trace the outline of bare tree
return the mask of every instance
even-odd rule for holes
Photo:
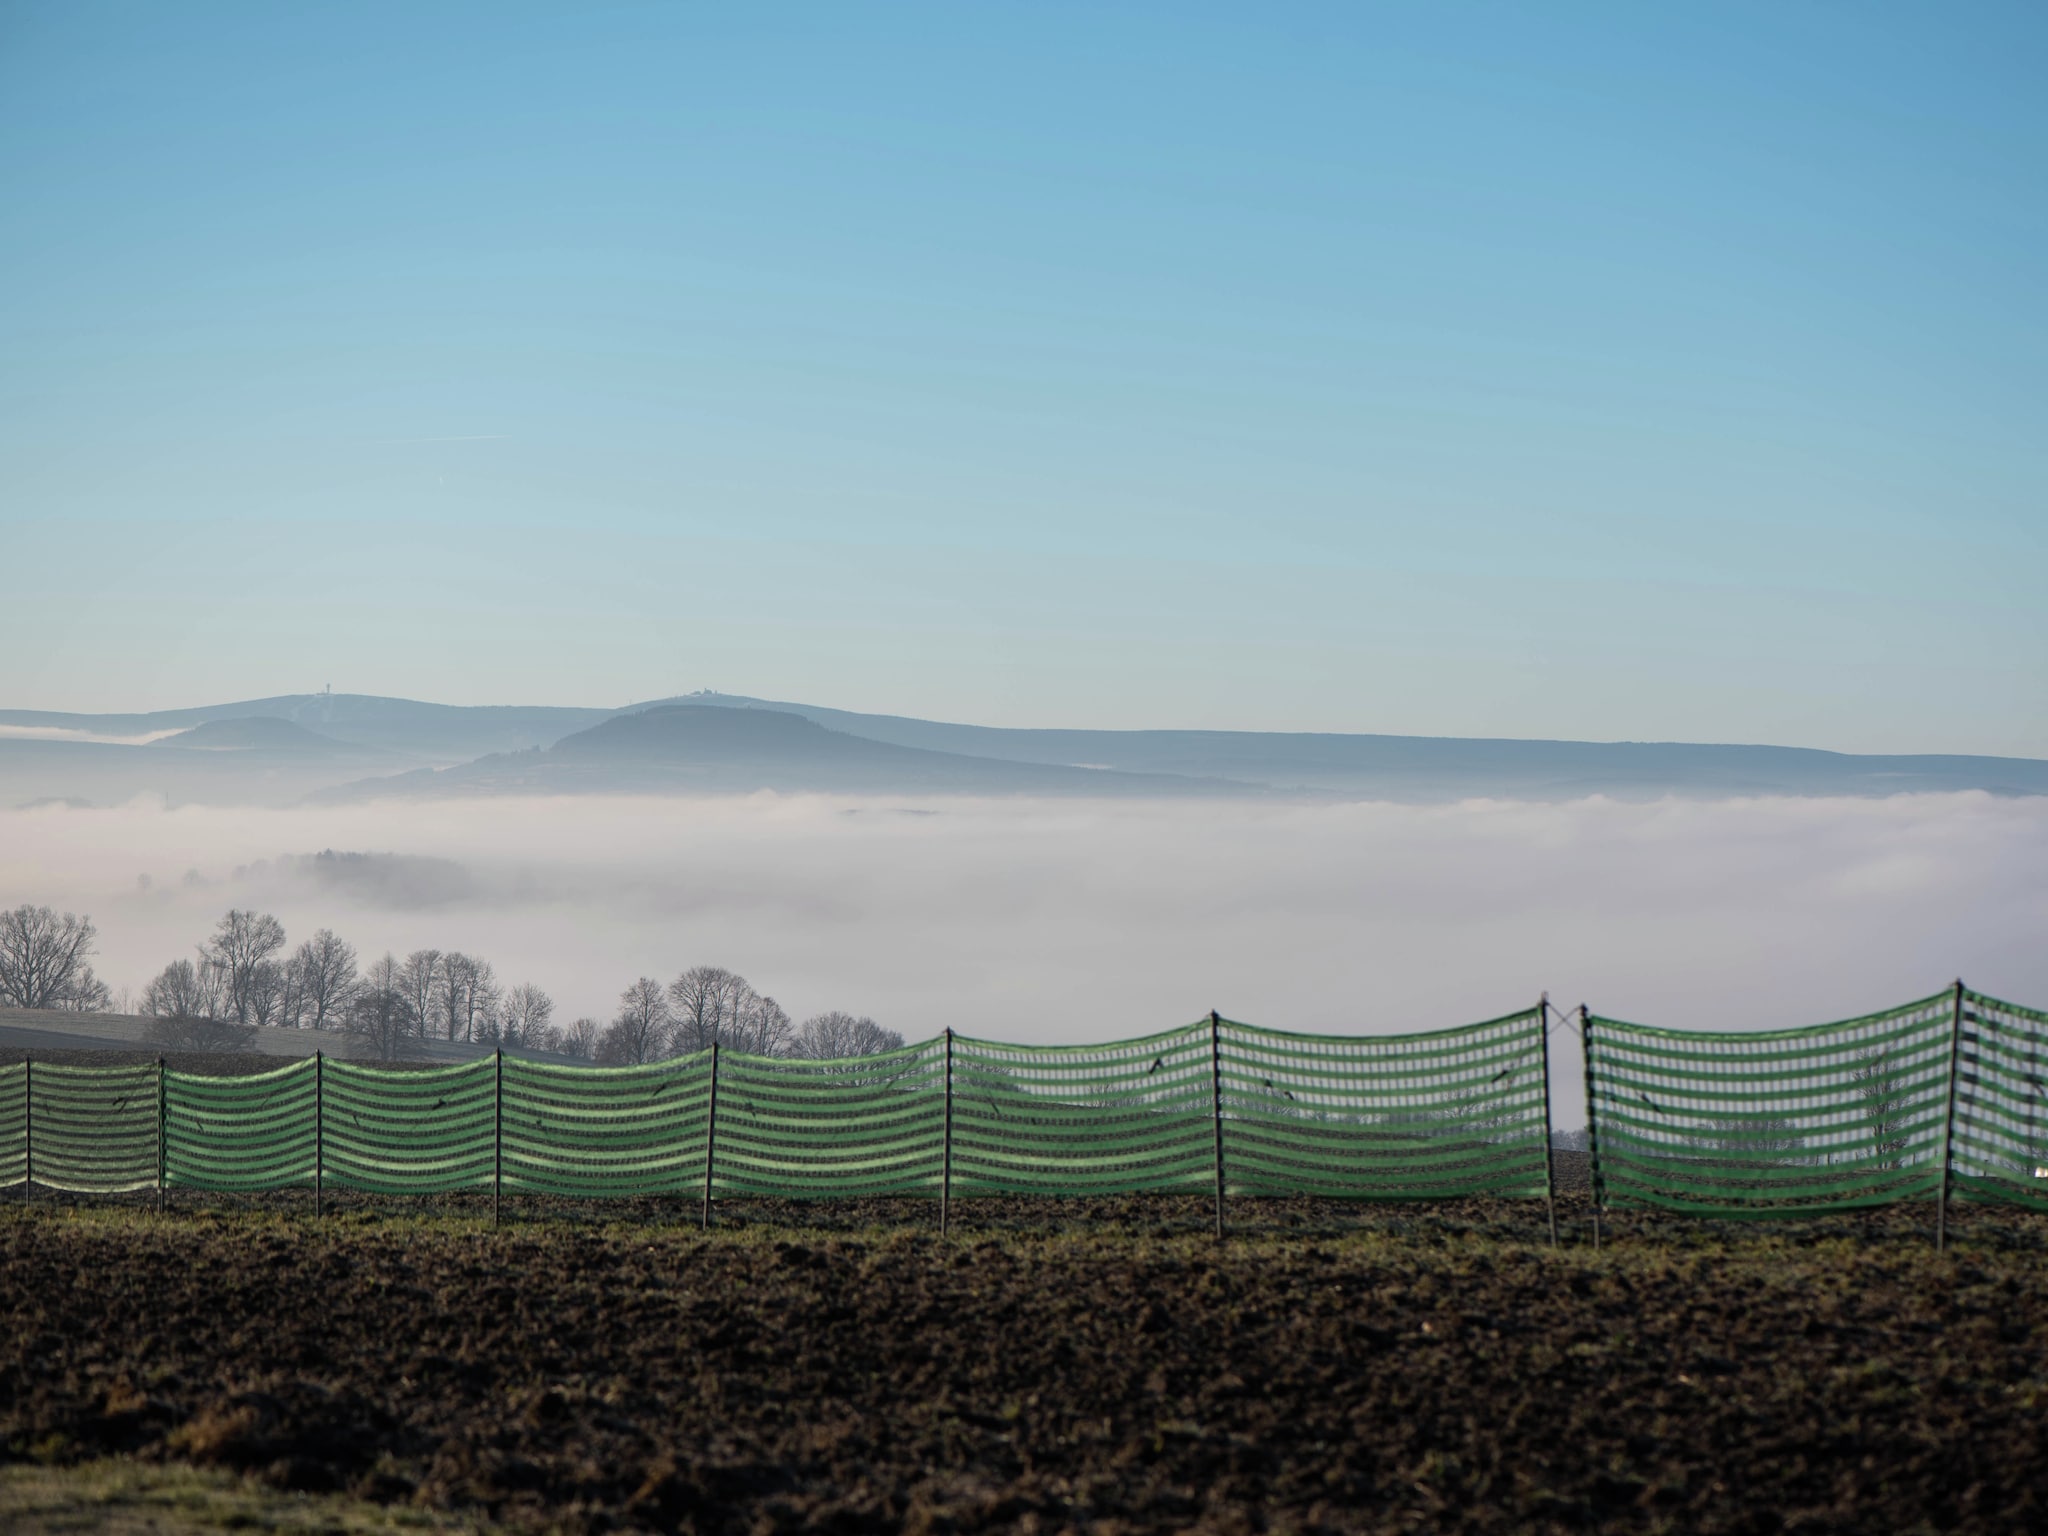
[[[671,1032],[671,1023],[662,985],[654,979],[642,977],[621,994],[618,1014],[598,1041],[595,1055],[597,1060],[609,1064],[637,1064],[658,1059]]]
[[[221,997],[215,969],[203,963],[196,965],[191,960],[179,960],[171,963],[146,987],[141,1004],[142,1015],[152,1018],[216,1018],[220,1012]]]
[[[789,1044],[788,1054],[800,1059],[825,1060],[872,1055],[903,1048],[905,1041],[901,1034],[883,1027],[870,1017],[859,1017],[837,1010],[813,1016],[797,1028]]]
[[[411,959],[403,967],[389,952],[371,965],[350,998],[345,1014],[345,1027],[359,1052],[378,1060],[394,1060],[415,1052],[420,1029],[420,1016],[413,1005],[407,974]]]
[[[201,954],[220,969],[225,989],[224,1012],[232,1014],[238,1024],[249,1024],[256,974],[285,943],[285,931],[275,916],[233,908],[222,919]]]
[[[286,974],[287,967],[274,961],[263,961],[251,971],[245,984],[246,1023],[259,1026],[273,1026],[279,1023],[288,990]]]
[[[143,1035],[149,1043],[181,1049],[204,1051],[245,1050],[254,1037],[254,1027],[240,1023],[229,1013],[222,966],[201,961],[179,960],[171,963],[147,986],[142,1003],[143,1014],[150,1020]]]
[[[596,1019],[585,1016],[578,1018],[565,1028],[550,1031],[548,1048],[565,1055],[585,1060],[593,1059],[603,1028]]]
[[[451,951],[442,955],[434,978],[431,1002],[432,1027],[426,1033],[441,1033],[450,1041],[460,1038],[460,1024],[465,1013],[464,1002],[470,958],[460,952]]]
[[[672,1052],[683,1055],[707,1048],[720,1039],[737,1014],[741,996],[751,990],[743,978],[721,967],[697,966],[683,972],[667,987],[666,996],[673,1023]]]
[[[466,1039],[495,1038],[498,1033],[498,1011],[502,1001],[502,988],[497,980],[494,969],[488,961],[471,957],[469,961],[464,987],[462,1028]]]
[[[1864,1115],[1879,1168],[1903,1168],[1905,1153],[1910,1149],[1910,1103],[1905,1071],[1880,1049],[1863,1055],[1850,1073],[1863,1099]]]
[[[779,1055],[787,1049],[792,1031],[789,1017],[772,998],[757,993],[743,977],[719,967],[699,966],[682,973],[666,990],[673,1023],[669,1049],[672,1054],[686,1054],[709,1048],[715,1041],[730,1049],[758,1055]]]
[[[404,993],[417,1028],[424,1033],[436,1014],[436,1000],[443,960],[442,952],[434,949],[422,949],[411,952],[396,973],[395,984]]]
[[[433,994],[434,1017],[445,1030],[447,1039],[472,1041],[478,1038],[479,1025],[493,1023],[499,996],[494,970],[488,962],[457,952],[450,952],[442,956]]]
[[[529,981],[506,991],[500,1012],[500,1037],[505,1045],[533,1049],[553,1049],[551,1022],[554,1004],[547,994]]]
[[[324,1029],[340,1022],[357,982],[357,952],[328,929],[321,929],[299,947],[293,960],[303,1001],[303,1018],[315,1029]]]
[[[771,996],[755,993],[750,990],[743,1002],[726,1043],[731,1049],[759,1056],[773,1056],[787,1054],[793,1035],[793,1026],[789,1014]]]
[[[279,994],[274,1014],[270,1021],[280,1027],[294,1029],[303,1028],[308,1008],[305,990],[304,970],[299,952],[295,952],[281,965]]]
[[[108,1000],[106,989],[88,965],[96,943],[96,931],[89,917],[57,913],[50,907],[25,904],[0,913],[0,1004],[27,1009],[70,1008],[99,1012]]]
[[[107,985],[87,967],[82,971],[69,992],[55,1004],[58,1009],[84,1013],[101,1013],[115,1011],[114,995]]]

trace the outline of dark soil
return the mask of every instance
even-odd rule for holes
[[[487,1202],[358,1202],[317,1223],[294,1212],[197,1207],[169,1214],[57,1206],[0,1209],[0,1456],[62,1463],[113,1453],[244,1469],[276,1483],[468,1509],[516,1525],[716,1530],[1911,1531],[2022,1532],[2048,1527],[2048,1220],[1966,1208],[1950,1254],[1932,1253],[1930,1211],[1913,1207],[1787,1228],[1625,1218],[1595,1254],[1582,1207],[1564,1210],[1565,1247],[1548,1250],[1541,1206],[1472,1202],[1418,1209],[1233,1201],[1231,1239],[1207,1237],[1201,1201],[974,1202],[941,1240],[930,1204],[730,1207],[707,1236],[682,1207],[585,1208],[574,1221],[508,1202],[506,1226],[490,1231]]]

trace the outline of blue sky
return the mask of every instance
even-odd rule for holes
[[[934,7],[46,5],[0,4],[0,707],[146,708],[320,687],[470,702],[615,702],[702,687],[992,723],[1204,726],[1701,740],[2048,754],[2048,12],[2037,6]]]

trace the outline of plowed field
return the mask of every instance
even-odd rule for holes
[[[496,1232],[474,1213],[356,1204],[317,1223],[293,1210],[0,1209],[0,1455],[60,1465],[113,1454],[237,1469],[279,1485],[439,1506],[518,1527],[797,1530],[2037,1531],[2048,1522],[2048,1224],[2012,1213],[1962,1212],[1957,1249],[1937,1258],[1921,1210],[1787,1229],[1633,1220],[1593,1253],[1581,1211],[1566,1210],[1564,1248],[1544,1247],[1540,1206],[1353,1211],[1238,1202],[1226,1243],[1201,1233],[1201,1205],[976,1205],[940,1240],[929,1208],[737,1208],[708,1236],[647,1210],[618,1221],[521,1211]]]

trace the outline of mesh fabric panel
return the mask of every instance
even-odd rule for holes
[[[1545,1143],[1549,1129],[1542,1060],[1544,1019],[1538,1008],[1483,1023],[1424,1034],[1356,1038],[1289,1034],[1226,1021],[1220,1027],[1227,1190],[1232,1193],[1370,1198],[1434,1198],[1479,1194],[1541,1197],[1547,1193]]]
[[[28,1124],[26,1099],[28,1068],[25,1062],[0,1067],[0,1187],[10,1187],[25,1181],[28,1155]]]
[[[395,1069],[329,1061],[324,1068],[324,1179],[329,1186],[390,1194],[422,1194],[491,1187],[494,1171],[495,1063],[488,1058],[450,1067],[419,1070]]]
[[[503,1062],[503,1190],[583,1197],[697,1194],[702,1188],[710,1075],[708,1051],[690,1057],[642,1066],[607,1068],[539,1064],[508,1057]]]
[[[165,1174],[167,1186],[219,1191],[257,1191],[312,1183],[315,1147],[315,1061],[306,1059],[267,1072],[245,1077],[219,1077],[172,1071],[165,1074],[166,1122]]]
[[[720,1195],[765,1195],[802,1198],[937,1194],[940,1182],[944,1128],[944,1047],[941,1041],[874,1055],[813,1061],[719,1053],[714,1193]]]
[[[986,1194],[1102,1195],[1151,1191],[1204,1191],[1214,1188],[1214,1124],[1210,1027],[1207,1022],[1143,1039],[1093,1047],[1027,1047],[954,1037],[952,1191],[955,1196]]]
[[[1952,1193],[1962,1198],[2010,1202],[2048,1210],[2048,1085],[2048,1014],[1965,991],[1957,1078]]]
[[[154,1065],[96,1068],[69,1066],[35,1060],[29,1109],[33,1117],[33,1180],[38,1186],[83,1193],[110,1193],[156,1188],[158,1177],[158,1068]]]
[[[1866,1017],[1802,1029],[1751,1033],[1681,1033],[1596,1017],[1588,1020],[1587,1071],[1591,1088],[1596,1186],[1613,1205],[1651,1205],[1717,1216],[1792,1215],[1858,1207],[1935,1194],[1940,1183],[1954,994],[1944,994]]]

